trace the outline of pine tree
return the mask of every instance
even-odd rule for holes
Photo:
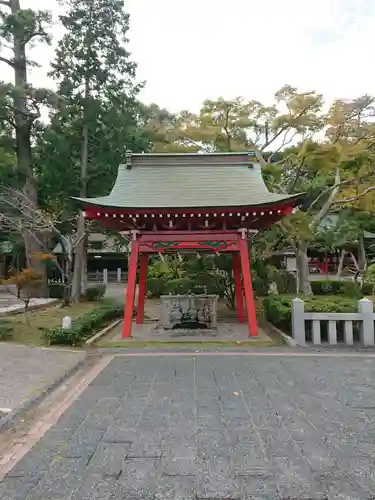
[[[51,16],[49,12],[21,8],[20,0],[0,0],[0,8],[0,64],[8,65],[14,72],[14,84],[0,82],[0,119],[6,126],[2,128],[8,132],[8,143],[14,139],[14,144],[17,160],[16,176],[24,193],[30,201],[30,207],[34,208],[38,206],[38,188],[35,174],[32,147],[32,134],[38,124],[41,113],[41,106],[54,103],[54,93],[45,89],[38,89],[31,86],[28,81],[28,71],[30,66],[36,66],[35,62],[28,60],[26,55],[28,46],[38,41],[50,44],[51,38],[48,32]],[[25,232],[23,236],[25,243],[28,266],[33,268],[40,273],[44,273],[44,267],[34,255],[41,252],[41,243],[37,235]],[[41,293],[46,293],[46,287],[42,287]]]
[[[67,112],[74,115],[76,126],[78,121],[81,139],[80,164],[80,196],[87,196],[89,180],[96,175],[93,169],[101,128],[105,125],[106,117],[115,110],[126,115],[128,107],[134,106],[140,86],[135,83],[136,64],[130,60],[130,55],[126,48],[129,25],[129,16],[124,10],[124,0],[83,0],[79,2],[72,0],[62,0],[65,12],[60,18],[66,32],[59,44],[53,64],[51,74],[58,82],[58,93],[66,100]],[[78,300],[85,286],[86,264],[85,238],[82,237],[85,232],[84,216],[80,211],[77,227],[78,238],[83,239],[76,252],[72,299]]]

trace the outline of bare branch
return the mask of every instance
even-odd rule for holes
[[[2,56],[0,56],[0,62],[2,62],[8,65],[13,68],[15,68],[15,62],[10,59],[8,59]]]
[[[340,181],[332,186],[330,186],[324,189],[311,204],[307,213],[311,214],[313,209],[322,198],[329,193],[331,193],[330,200],[331,198],[331,206],[333,202],[332,196],[332,192],[338,188],[342,187],[343,186],[352,184],[356,182],[365,180],[375,173],[375,169],[369,173],[358,178],[354,178],[348,179],[344,181]]]
[[[320,211],[315,215],[311,224],[311,229],[315,229],[319,224],[327,215],[332,205],[333,200],[335,196],[339,190],[342,184],[340,178],[340,170],[338,167],[336,170],[335,182],[328,199],[326,201]],[[311,209],[310,206],[309,214]]]
[[[291,143],[292,143],[294,139],[298,134],[300,132],[296,131],[294,132],[290,138],[288,138],[288,135],[291,130],[292,129],[290,129],[286,131],[284,138],[281,145],[274,151],[272,153],[269,157],[267,161],[269,162],[267,163],[271,163],[272,157],[279,152],[285,147]]]
[[[304,154],[301,159],[301,160],[296,168],[295,175],[293,179],[291,181],[287,189],[287,192],[290,193],[293,191],[297,183],[300,178],[302,171],[302,169],[306,160],[306,156]]]
[[[340,200],[333,201],[331,205],[345,204],[354,202],[361,198],[370,192],[375,190],[375,186],[373,186],[366,189],[361,193],[356,196]]]
[[[293,127],[288,123],[283,125],[277,133],[271,138],[267,141],[265,143],[259,150],[263,151],[269,146],[285,132]],[[304,116],[315,104],[315,102],[313,102],[307,106],[302,110],[295,116],[294,117],[290,116],[290,118],[297,119],[298,119]]]

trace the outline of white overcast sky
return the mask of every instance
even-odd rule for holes
[[[366,93],[375,95],[375,0],[188,0],[126,0],[126,9],[131,14],[130,48],[133,60],[138,63],[138,79],[148,81],[141,98],[147,102],[155,102],[174,111],[185,109],[197,110],[204,99],[222,96],[228,98],[239,96],[270,102],[275,91],[287,82],[302,90],[316,90],[323,93],[327,99],[352,97]],[[33,51],[33,57],[43,65],[41,69],[33,69],[31,81],[39,86],[54,86],[46,75],[54,50],[38,46]],[[21,6],[53,10],[57,22],[58,9],[56,0],[21,0]],[[4,66],[0,66],[0,79],[8,79],[12,76]],[[61,32],[56,25],[52,31],[57,39]]]

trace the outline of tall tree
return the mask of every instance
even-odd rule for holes
[[[51,20],[50,12],[21,8],[20,0],[1,0],[0,5],[0,48],[1,52],[0,63],[8,65],[14,72],[14,84],[0,82],[0,120],[6,124],[8,132],[11,128],[11,136],[14,135],[17,160],[18,179],[26,196],[30,201],[32,210],[38,206],[37,183],[34,173],[34,167],[32,149],[32,133],[41,115],[41,106],[50,104],[53,99],[53,93],[45,89],[38,89],[31,86],[28,82],[28,68],[36,63],[27,59],[27,47],[38,41],[50,44],[50,36],[47,30]],[[43,272],[40,262],[32,256],[41,250],[39,239],[30,233],[25,233],[24,237],[29,266],[34,268],[38,271]]]
[[[60,19],[66,31],[58,47],[51,74],[59,83],[58,92],[65,98],[67,112],[75,116],[75,125],[80,129],[80,196],[88,196],[88,181],[93,174],[91,163],[97,152],[96,147],[92,145],[100,135],[100,130],[104,125],[102,118],[114,109],[121,110],[126,116],[126,108],[133,105],[140,86],[134,83],[136,65],[130,61],[130,55],[126,48],[129,25],[129,16],[124,10],[124,0],[83,0],[79,2],[72,0],[61,0],[65,12]],[[86,238],[81,239],[85,228],[83,213],[80,212],[77,226],[79,238],[81,242],[76,252],[73,286],[73,299],[78,301],[84,284],[86,252],[85,247]],[[123,144],[124,150],[131,145]]]

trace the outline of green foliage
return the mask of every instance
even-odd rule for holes
[[[337,280],[315,280],[311,282],[311,288],[314,295],[335,295],[340,293],[342,286],[342,282]]]
[[[292,273],[284,269],[278,269],[274,268],[271,272],[272,279],[276,282],[277,288],[279,294],[292,294],[296,292],[296,276]]]
[[[106,292],[106,285],[104,284],[98,284],[94,285],[91,285],[87,288],[85,293],[85,297],[87,301],[95,301],[99,300],[103,298]]]
[[[257,259],[252,262],[251,270],[252,268],[252,279],[253,287],[254,291],[257,296],[265,296],[268,294],[270,281],[270,268],[266,264],[264,260],[260,259]]]
[[[3,319],[1,319],[0,322],[0,341],[4,341],[9,340],[12,338],[12,331],[13,329],[11,323]]]
[[[364,294],[368,294],[369,290],[369,284],[365,282],[361,289],[355,282],[351,281],[325,280],[313,280],[311,284],[312,291],[314,295],[340,295],[353,298],[360,299]]]
[[[219,295],[219,297],[226,299],[228,307],[232,309],[235,307],[235,301],[233,275],[233,265],[231,256],[222,254],[218,255],[192,256],[185,258],[170,258],[169,256],[153,263],[149,270],[148,279],[148,290],[149,296],[157,296],[170,294],[188,294],[186,293],[199,294],[206,293]]]
[[[195,281],[188,277],[183,278],[179,278],[166,281],[166,294],[178,295],[179,294],[181,295],[190,294],[194,295],[208,293],[208,288],[203,284],[199,283],[199,280]],[[218,291],[216,290],[211,293],[218,293]]]
[[[363,297],[363,288],[361,289],[359,285],[356,283],[352,281],[343,281],[339,290],[339,294],[346,296],[344,297],[353,298],[358,300]]]
[[[49,293],[49,297],[55,299],[63,299],[64,297],[64,284],[60,283],[49,283],[48,286]]]
[[[293,296],[287,295],[271,295],[263,299],[263,304],[265,315],[267,320],[281,330],[288,334],[291,334],[291,324],[292,304]],[[339,313],[356,312],[358,301],[354,298],[327,295],[325,296],[318,296],[304,297],[306,312],[322,312],[326,313],[335,312]]]
[[[366,274],[366,278],[367,280],[371,286],[371,292],[370,292],[372,295],[375,288],[375,262],[368,267]]]
[[[153,298],[157,298],[161,296],[162,295],[166,295],[167,293],[167,280],[160,276],[158,277],[149,277],[147,280],[147,293],[149,297]]]
[[[123,313],[123,308],[117,304],[111,303],[107,303],[99,307],[91,311],[90,311],[79,318],[73,321],[73,325],[71,329],[53,328],[42,328],[43,339],[50,345],[58,344],[63,345],[70,345],[74,346],[82,342],[93,334],[97,330],[103,327],[108,323],[113,320],[120,317]]]
[[[288,333],[291,329],[291,302],[292,298],[289,296],[274,295],[270,295],[263,299],[263,306],[265,314],[266,319],[271,323],[281,330]]]

